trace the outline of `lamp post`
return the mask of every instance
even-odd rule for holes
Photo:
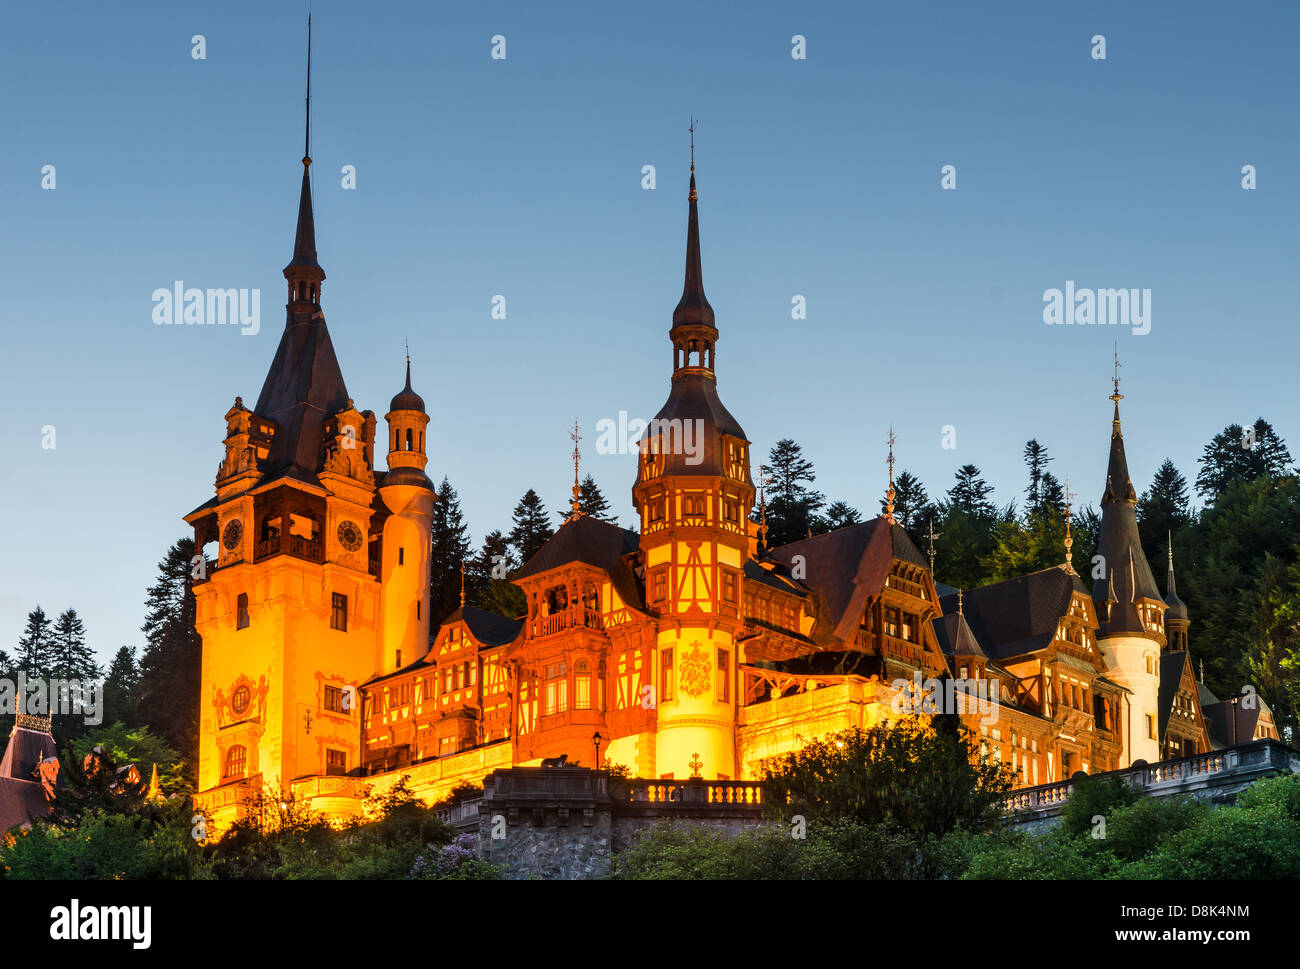
[[[600,770],[600,761],[599,754],[602,738],[602,736],[597,730],[592,737],[595,748],[596,755],[595,762],[595,769]]]

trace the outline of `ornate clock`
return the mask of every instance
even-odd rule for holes
[[[342,521],[338,527],[337,533],[338,539],[343,548],[349,552],[356,552],[361,548],[363,541],[363,536],[359,528],[353,521]]]
[[[237,519],[232,519],[226,525],[223,533],[222,544],[226,550],[232,551],[239,547],[242,540],[242,534],[243,530],[241,520]]]

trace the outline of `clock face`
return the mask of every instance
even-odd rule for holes
[[[355,552],[360,549],[363,541],[363,536],[358,526],[350,521],[343,521],[338,527],[338,538],[341,545],[349,552]]]
[[[232,519],[227,524],[224,530],[222,541],[224,547],[229,551],[235,550],[240,544],[242,540],[242,522],[238,519]]]

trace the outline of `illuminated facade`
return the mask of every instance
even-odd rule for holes
[[[431,801],[500,767],[541,764],[544,760],[625,765],[639,777],[753,779],[763,758],[795,750],[807,739],[898,715],[900,683],[955,677],[997,700],[991,715],[965,714],[985,751],[1014,766],[1025,786],[1159,758],[1162,731],[1170,754],[1209,749],[1183,634],[1179,651],[1165,641],[1165,602],[1159,596],[1139,544],[1116,404],[1101,540],[1110,575],[1090,595],[1068,561],[1041,572],[966,592],[942,586],[892,512],[892,456],[888,511],[875,519],[771,549],[750,516],[755,503],[748,437],[717,394],[717,321],[704,293],[694,165],[690,183],[684,290],[668,333],[673,355],[669,396],[644,437],[632,492],[640,530],[631,532],[577,510],[513,578],[527,600],[527,614],[511,620],[466,605],[430,630],[430,525],[436,495],[425,473],[430,419],[409,375],[386,413],[387,470],[375,468],[377,420],[349,398],[322,313],[308,159],[304,160],[297,233],[289,267],[286,327],[256,407],[232,406],[213,498],[187,516],[199,547],[216,542],[218,556],[194,585],[203,650],[197,806],[221,824],[237,817],[254,791],[285,790],[334,818],[359,814],[365,789],[382,790],[406,776],[416,793]],[[1161,677],[1177,677],[1165,703]]]

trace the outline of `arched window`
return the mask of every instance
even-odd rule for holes
[[[413,434],[412,429],[408,428],[406,431],[406,450],[409,451],[413,450]]]
[[[575,709],[584,710],[591,709],[591,676],[588,663],[584,660],[579,660],[575,665]]]
[[[227,751],[225,765],[224,777],[236,777],[245,775],[247,753],[245,745],[234,745]]]

